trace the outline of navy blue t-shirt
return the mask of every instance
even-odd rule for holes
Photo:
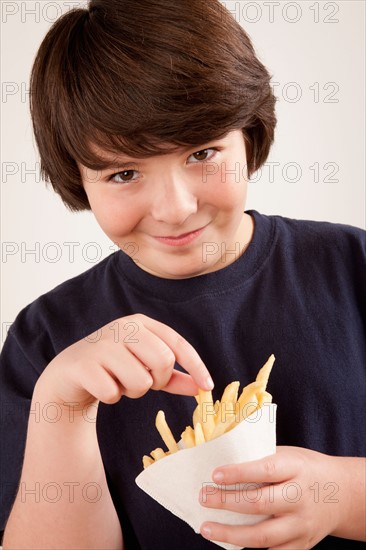
[[[366,269],[365,232],[353,227],[323,222],[301,221],[249,211],[255,222],[253,239],[243,255],[221,270],[185,280],[166,280],[147,273],[122,251],[115,253],[86,272],[66,282],[39,298],[20,313],[11,328],[3,349],[0,368],[1,406],[1,506],[0,529],[4,529],[20,477],[30,402],[35,382],[49,362],[66,347],[90,334],[115,319],[135,313],[142,313],[172,327],[193,345],[209,369],[215,383],[214,398],[219,398],[226,384],[237,379],[244,385],[254,380],[258,370],[273,352],[277,359],[267,388],[277,405],[277,444],[304,447],[337,456],[366,456],[366,345],[365,334],[366,300],[365,277]],[[164,410],[176,438],[191,420],[195,399],[152,391],[140,399],[123,398],[115,405],[100,405],[97,422],[99,444],[111,494],[123,527],[126,550],[215,549],[214,543],[208,542],[137,487],[134,480],[142,469],[141,457],[162,444],[154,426],[154,419],[159,408]],[[322,550],[361,548],[362,543],[328,536],[315,547]]]

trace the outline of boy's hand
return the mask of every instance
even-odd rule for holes
[[[213,385],[209,372],[193,347],[173,329],[166,325],[141,314],[137,314],[121,318],[103,327],[94,334],[69,346],[53,359],[42,374],[37,383],[38,387],[46,388],[48,395],[61,404],[72,402],[78,404],[76,409],[100,401],[110,404],[115,403],[124,395],[133,398],[141,397],[151,389],[186,395],[196,395],[198,388],[211,389]],[[183,373],[173,369],[176,360],[189,374]]]
[[[233,485],[241,483],[264,483],[269,484],[258,489],[236,490],[221,490],[208,486],[201,490],[200,501],[203,506],[234,511],[245,514],[269,515],[273,517],[251,526],[233,526],[210,522],[204,523],[201,527],[201,534],[208,539],[236,544],[240,547],[265,548],[272,550],[303,550],[312,548],[328,534],[359,540],[365,540],[365,462],[363,458],[333,457],[313,451],[296,447],[278,447],[275,455],[256,461],[220,467],[213,472],[213,479],[216,483],[224,485]]]

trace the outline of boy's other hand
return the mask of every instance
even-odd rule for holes
[[[365,540],[366,534],[365,485],[366,463],[364,458],[352,457],[335,457],[299,447],[277,447],[277,454],[262,459],[240,464],[226,465],[213,471],[213,479],[217,484],[231,486],[230,490],[218,489],[214,490],[209,486],[201,490],[200,501],[203,506],[211,508],[224,509],[244,514],[267,515],[271,517],[254,525],[226,525],[218,523],[206,522],[201,527],[201,534],[207,539],[231,543],[240,547],[263,548],[270,550],[308,550],[328,535],[357,540]],[[258,488],[249,486],[254,483],[263,483],[267,485]],[[249,484],[246,489],[239,489],[244,482]]]
[[[71,403],[78,403],[78,408],[100,401],[109,404],[115,403],[124,395],[133,398],[139,398],[151,389],[186,395],[194,395],[198,393],[198,388],[212,389],[213,383],[208,371],[198,354],[188,341],[167,325],[141,314],[135,314],[118,319],[106,325],[93,334],[71,345],[55,357],[46,368],[36,384],[46,390],[47,395],[60,404]],[[188,372],[183,373],[173,368],[176,361]]]

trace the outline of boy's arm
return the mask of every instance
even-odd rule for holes
[[[91,408],[86,422],[81,412],[73,411],[72,406],[60,407],[52,406],[42,390],[36,386],[32,401],[32,410],[48,411],[47,417],[30,415],[23,468],[17,496],[5,530],[3,544],[4,550],[59,549],[90,549],[121,550],[123,546],[122,533],[119,520],[109,492],[97,440],[96,423],[90,422],[90,417],[96,410]],[[49,421],[54,416],[58,420],[54,422]]]
[[[117,403],[123,396],[139,398],[152,389],[187,395],[195,395],[199,388],[212,389],[213,383],[207,369],[193,347],[169,326],[140,314],[136,314],[116,320],[100,329],[100,338],[95,342],[87,338],[82,339],[60,352],[47,366],[36,383],[31,408],[42,411],[41,415],[30,415],[24,461],[19,490],[5,530],[4,550],[100,549],[107,550],[120,550],[123,545],[120,523],[109,492],[97,439],[96,426],[89,418],[100,401],[109,404]],[[116,341],[110,326],[114,326],[117,321],[122,329],[133,322],[138,329],[138,339],[132,343],[125,339]],[[175,360],[185,369],[186,373],[175,370]]]

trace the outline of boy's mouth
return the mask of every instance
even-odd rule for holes
[[[176,236],[155,236],[154,238],[160,242],[172,246],[182,246],[190,243],[202,233],[206,227],[206,226],[193,231]]]

